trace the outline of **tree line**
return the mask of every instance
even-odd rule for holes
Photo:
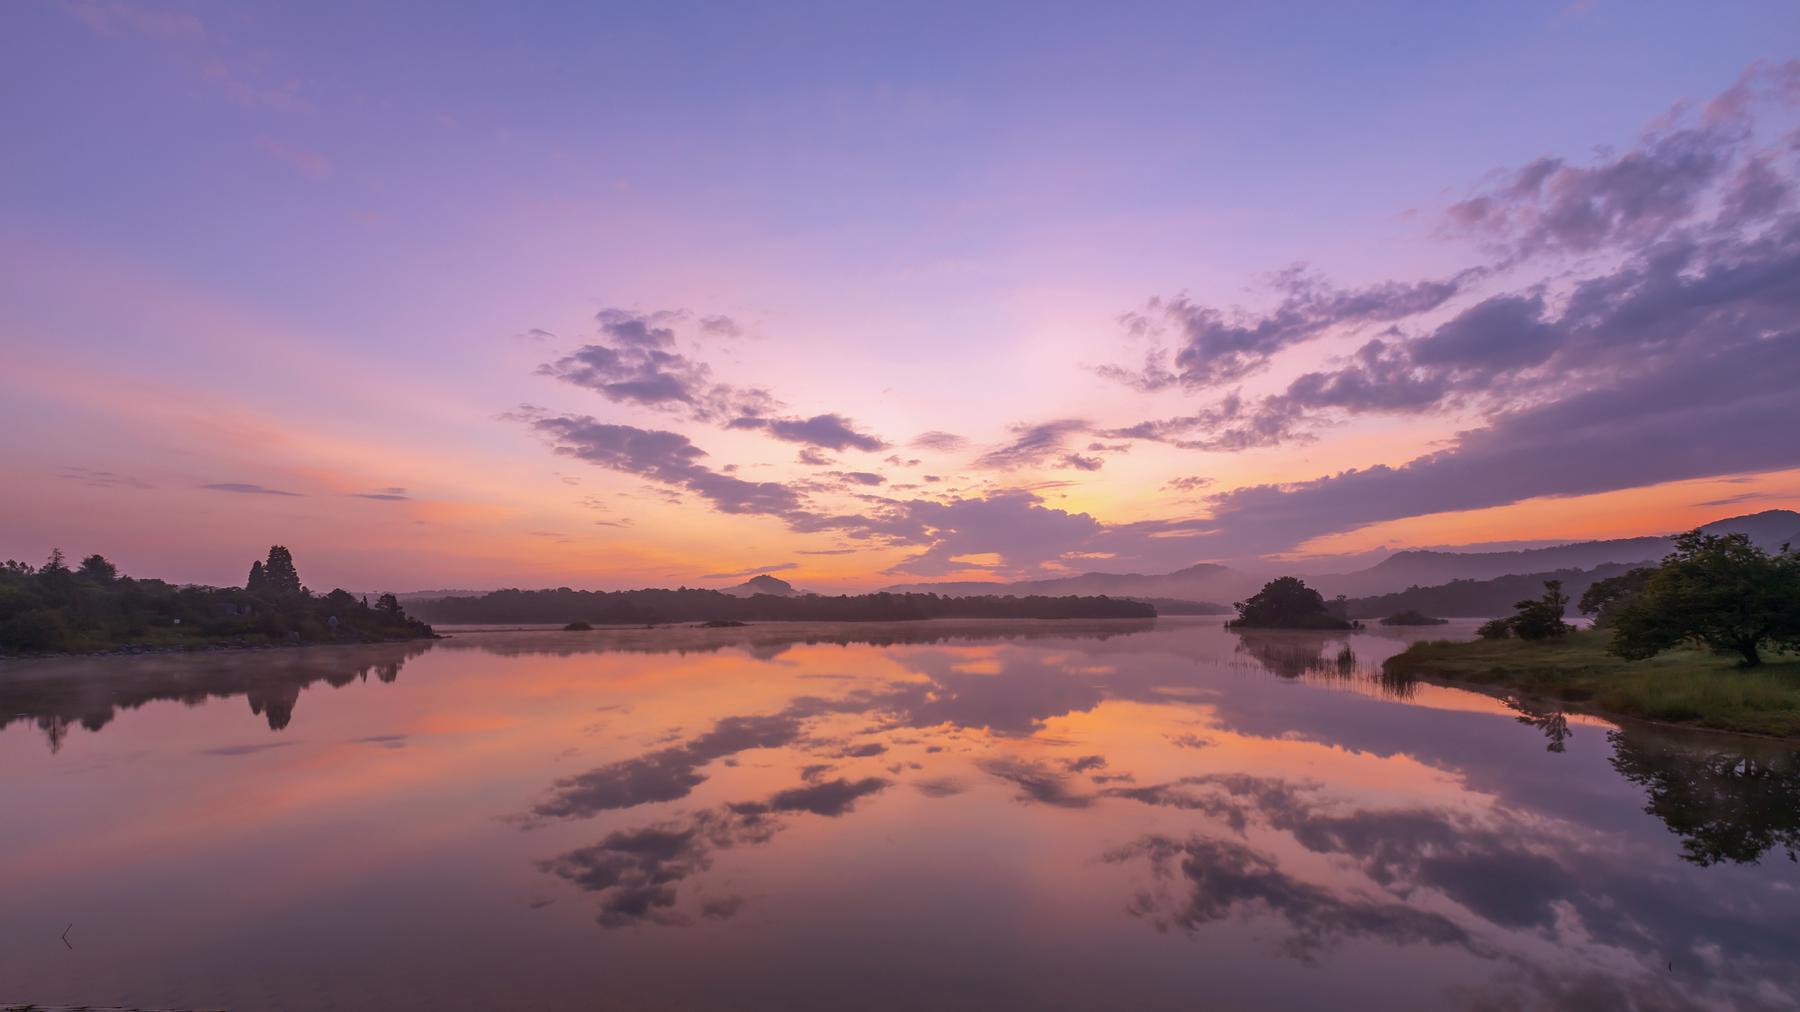
[[[1062,619],[1087,618],[1155,618],[1155,607],[1140,602],[1104,597],[987,596],[953,597],[915,593],[879,593],[839,596],[809,595],[793,596],[759,595],[739,597],[713,590],[688,588],[615,591],[587,591],[560,588],[540,590],[504,589],[476,597],[451,597],[413,604],[415,612],[439,624],[561,624],[581,622],[597,625],[634,625],[716,621],[908,621],[947,618]]]
[[[1745,668],[1762,664],[1764,651],[1800,652],[1800,555],[1785,545],[1776,553],[1764,552],[1744,534],[1711,535],[1696,530],[1677,536],[1675,550],[1657,566],[1635,568],[1590,585],[1577,604],[1583,613],[1594,617],[1596,628],[1611,631],[1611,652],[1630,660],[1644,659],[1688,643],[1737,657]],[[1546,581],[1543,597],[1516,602],[1514,615],[1490,621],[1479,629],[1484,638],[1558,639],[1572,628],[1562,621],[1568,600],[1559,581]]]
[[[392,593],[381,595],[374,604],[340,589],[317,595],[302,585],[291,553],[284,546],[272,546],[266,559],[254,564],[244,589],[177,585],[161,580],[120,575],[117,565],[95,553],[71,568],[61,550],[54,548],[45,563],[35,566],[8,559],[0,569],[0,653],[86,652],[136,647],[186,647],[225,643],[244,645],[296,642],[356,642],[431,637],[430,627],[409,617]]]

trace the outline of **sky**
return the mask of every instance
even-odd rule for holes
[[[1165,572],[1200,561],[1303,570],[1386,549],[1664,534],[1727,516],[1800,503],[1800,8],[1788,2],[1425,4],[252,4],[77,2],[8,3],[0,21],[0,559],[103,552],[129,574],[225,585],[279,542],[314,589],[716,586],[768,571],[806,588],[843,591],[938,579],[1011,579],[1096,571]]]

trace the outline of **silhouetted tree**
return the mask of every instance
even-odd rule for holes
[[[267,580],[262,561],[258,560],[254,562],[249,572],[245,587],[246,590],[253,593],[265,589],[267,585]]]
[[[1296,577],[1284,576],[1268,582],[1257,594],[1245,601],[1234,603],[1239,618],[1228,624],[1235,628],[1285,628],[1344,629],[1351,628],[1350,622],[1332,611],[1320,594]]]
[[[290,552],[286,547],[277,545],[270,548],[264,568],[264,575],[267,589],[280,593],[301,593],[302,586]]]
[[[392,593],[384,593],[379,596],[375,607],[378,611],[394,617],[403,616],[404,612],[396,596]]]
[[[1800,556],[1786,550],[1774,557],[1756,547],[1745,534],[1709,535],[1697,530],[1678,536],[1675,550],[1649,577],[1642,592],[1617,610],[1612,651],[1628,659],[1642,659],[1689,641],[1720,651],[1739,654],[1745,667],[1760,665],[1762,647],[1792,648],[1800,645]]]
[[[82,561],[79,571],[81,576],[93,582],[104,585],[113,583],[118,577],[117,567],[98,553],[87,557]]]
[[[1490,620],[1477,628],[1477,636],[1486,639],[1504,639],[1515,635],[1522,639],[1535,641],[1562,637],[1573,628],[1562,621],[1568,602],[1560,580],[1549,580],[1544,582],[1545,591],[1542,597],[1515,602],[1515,615]]]
[[[1523,640],[1541,640],[1562,637],[1572,628],[1563,621],[1568,602],[1560,580],[1549,580],[1544,582],[1545,592],[1540,598],[1523,600],[1515,604],[1517,612],[1511,619],[1512,631]]]
[[[1610,626],[1618,608],[1642,593],[1650,578],[1656,571],[1656,567],[1639,567],[1616,576],[1600,580],[1591,585],[1581,596],[1578,607],[1582,614],[1593,616],[1595,627]]]

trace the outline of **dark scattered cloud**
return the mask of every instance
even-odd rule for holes
[[[876,777],[853,782],[839,779],[781,791],[760,802],[729,804],[640,828],[611,832],[598,843],[539,862],[539,868],[599,897],[597,922],[609,928],[648,923],[682,923],[685,919],[675,911],[680,883],[710,868],[716,850],[767,843],[784,826],[780,816],[802,814],[836,818],[853,810],[857,802],[883,790],[891,784]],[[741,900],[710,898],[701,905],[702,917],[727,917],[735,913]]]
[[[254,483],[225,482],[201,485],[204,489],[242,494],[254,494],[293,497],[300,497],[304,494],[269,488]]]
[[[947,432],[933,430],[925,432],[914,438],[910,445],[914,447],[942,452],[954,452],[964,449],[968,444],[968,440],[961,436]]]
[[[410,499],[407,489],[403,487],[387,487],[364,493],[351,493],[355,497],[383,501],[404,501]]]
[[[1093,803],[1095,796],[1076,793],[1070,789],[1068,778],[1045,764],[1012,757],[994,757],[981,761],[978,765],[986,773],[1012,783],[1019,788],[1018,800],[1068,808],[1085,808]]]
[[[700,771],[709,762],[754,748],[777,748],[793,742],[800,732],[801,720],[790,713],[765,716],[729,717],[719,721],[711,730],[685,743],[613,763],[558,781],[545,799],[534,805],[529,816],[535,819],[590,817],[600,812],[683,798],[706,778]]]
[[[1306,962],[1340,940],[1369,938],[1389,945],[1423,944],[1472,948],[1474,943],[1464,929],[1445,916],[1397,902],[1342,895],[1282,871],[1273,859],[1239,842],[1197,835],[1182,839],[1152,834],[1107,854],[1105,860],[1115,864],[1145,858],[1158,882],[1180,881],[1187,891],[1176,898],[1159,898],[1153,893],[1141,894],[1130,909],[1135,914],[1190,932],[1206,924],[1264,913],[1283,919],[1291,931],[1283,950]]]
[[[717,471],[701,462],[708,455],[680,433],[604,423],[587,416],[549,416],[524,412],[520,417],[559,453],[695,494],[720,512],[774,516],[801,532],[833,532],[884,547],[915,547],[921,549],[892,568],[891,572],[932,575],[966,568],[958,557],[990,553],[999,554],[1004,570],[1025,570],[1058,559],[1102,534],[1102,525],[1086,513],[1072,513],[1049,506],[1036,492],[1000,489],[978,498],[924,499],[866,498],[856,514],[837,514],[814,507],[801,489],[775,482],[755,482]]]
[[[752,416],[733,419],[729,424],[731,428],[760,430],[777,439],[840,452],[851,449],[872,452],[887,449],[889,444],[877,437],[857,431],[850,420],[838,414],[822,414],[807,418],[769,418]]]
[[[1269,285],[1280,297],[1275,308],[1263,314],[1227,311],[1199,304],[1185,296],[1151,300],[1143,310],[1126,316],[1126,327],[1136,334],[1174,333],[1177,342],[1172,365],[1164,348],[1155,345],[1139,368],[1103,367],[1102,374],[1146,391],[1178,385],[1192,389],[1204,389],[1239,380],[1263,369],[1278,352],[1336,330],[1391,323],[1436,310],[1478,278],[1480,272],[1465,272],[1446,279],[1418,282],[1385,282],[1358,289],[1339,289],[1298,265],[1274,276]]]
[[[1800,445],[1782,435],[1800,425],[1800,399],[1788,395],[1800,374],[1800,215],[1793,210],[1793,161],[1756,148],[1747,110],[1757,102],[1800,104],[1800,63],[1758,69],[1701,112],[1648,135],[1635,148],[1582,168],[1551,158],[1531,164],[1452,212],[1463,227],[1479,231],[1511,258],[1459,278],[1454,295],[1472,295],[1467,280],[1492,278],[1520,257],[1607,251],[1598,268],[1483,296],[1431,324],[1406,313],[1407,331],[1390,325],[1340,361],[1296,377],[1279,393],[1252,399],[1233,392],[1185,415],[1102,431],[1102,437],[1151,439],[1200,450],[1235,451],[1311,439],[1316,428],[1347,416],[1471,414],[1477,421],[1442,449],[1400,465],[1348,469],[1310,481],[1240,488],[1210,496],[1212,518],[1192,528],[1203,540],[1247,553],[1286,549],[1315,536],[1412,516],[1501,505],[1536,496],[1588,494],[1669,481],[1784,468],[1800,465]],[[1221,331],[1209,324],[1188,347],[1204,365],[1197,386],[1236,376],[1295,331],[1278,321],[1317,318],[1285,303],[1267,326]],[[1339,306],[1339,293],[1308,304]]]
[[[878,437],[857,430],[852,421],[832,412],[805,418],[778,416],[783,405],[761,387],[741,387],[715,380],[710,365],[678,350],[676,325],[689,319],[687,311],[636,312],[607,308],[595,315],[601,338],[539,368],[538,372],[593,391],[613,403],[630,404],[675,413],[700,422],[761,431],[777,439],[819,449],[880,451],[889,445]],[[742,329],[726,316],[701,317],[697,327],[702,336],[738,336]]]
[[[58,474],[59,478],[80,482],[91,487],[102,488],[114,488],[151,489],[155,486],[132,475],[77,466],[65,466]]]
[[[1089,431],[1089,423],[1080,419],[1064,419],[1040,423],[1015,425],[1011,428],[1014,438],[1009,442],[985,452],[975,460],[975,466],[987,469],[1006,470],[1039,465],[1056,458],[1067,458],[1066,443],[1070,437]]]
[[[916,790],[927,797],[936,798],[949,797],[964,793],[968,789],[965,783],[953,777],[937,777],[914,781],[913,785]]]
[[[884,790],[891,785],[890,781],[875,776],[854,781],[841,778],[811,783],[804,786],[780,791],[762,802],[731,805],[733,811],[742,815],[801,812],[830,817],[834,817],[849,812],[859,800]]]

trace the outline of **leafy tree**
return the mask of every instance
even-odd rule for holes
[[[390,616],[398,617],[403,616],[404,612],[396,596],[392,593],[383,593],[378,597],[375,609]]]
[[[1755,546],[1744,534],[1710,535],[1697,530],[1678,536],[1675,551],[1649,576],[1642,592],[1617,610],[1612,651],[1628,659],[1644,659],[1688,641],[1722,652],[1738,654],[1745,668],[1761,664],[1763,647],[1782,649],[1800,646],[1800,555],[1785,551],[1773,557]]]
[[[1510,637],[1512,633],[1512,622],[1510,618],[1503,617],[1492,619],[1483,623],[1477,630],[1477,635],[1484,639],[1505,639]]]
[[[72,601],[75,593],[75,576],[66,564],[64,554],[60,548],[53,548],[48,560],[36,571],[36,579],[48,598],[57,604],[67,604]]]
[[[1540,598],[1523,600],[1515,604],[1517,612],[1511,619],[1511,626],[1514,634],[1525,640],[1541,640],[1562,637],[1572,628],[1563,621],[1568,602],[1560,580],[1545,581],[1545,592]]]
[[[270,548],[264,567],[265,586],[269,590],[279,593],[289,593],[298,594],[303,590],[290,552],[286,547],[277,545]]]
[[[265,589],[267,585],[267,580],[262,561],[254,561],[248,575],[245,589],[253,593]]]
[[[1639,567],[1616,576],[1600,580],[1591,585],[1581,596],[1578,607],[1582,614],[1593,616],[1597,627],[1610,625],[1618,608],[1642,593],[1650,577],[1655,571],[1655,567]]]
[[[1561,637],[1573,628],[1562,621],[1569,600],[1563,592],[1560,579],[1544,581],[1545,592],[1540,598],[1516,601],[1514,615],[1490,620],[1478,628],[1477,635],[1485,639],[1504,639],[1515,635],[1522,639],[1535,641]]]
[[[1309,587],[1297,577],[1285,576],[1268,582],[1257,594],[1245,601],[1234,603],[1239,617],[1229,624],[1234,628],[1285,628],[1342,629],[1351,627],[1351,623],[1332,611],[1319,592]]]
[[[117,567],[112,563],[99,554],[94,554],[83,559],[79,571],[80,575],[92,582],[104,585],[113,583],[118,577]]]

